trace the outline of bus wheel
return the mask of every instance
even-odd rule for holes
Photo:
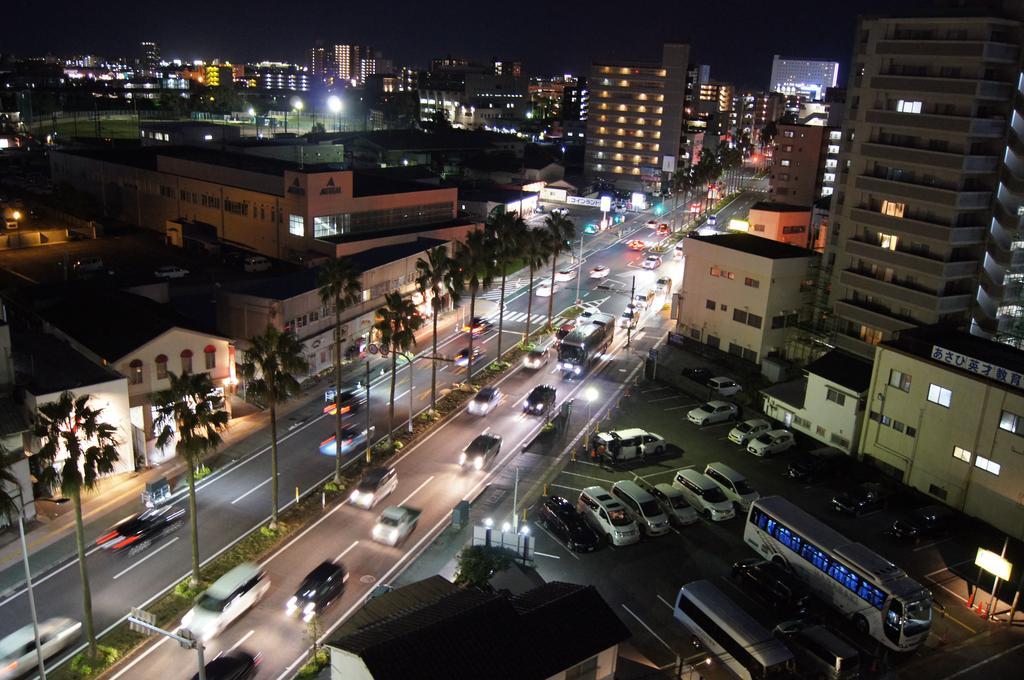
[[[785,569],[789,568],[784,559],[779,555],[774,555],[771,560],[772,563],[781,568]]]
[[[864,616],[860,614],[856,614],[853,618],[853,623],[856,629],[861,633],[867,635],[870,631],[869,623]]]

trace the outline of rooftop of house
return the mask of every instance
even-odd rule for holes
[[[90,158],[101,161],[129,166],[152,171],[157,171],[157,159],[161,156],[274,176],[283,177],[286,171],[310,174],[342,170],[346,168],[337,164],[323,163],[301,163],[256,155],[235,153],[214,148],[191,146],[149,146],[134,148],[102,148],[62,149],[60,153]]]
[[[360,171],[353,171],[353,197],[360,197],[429,191],[448,188],[424,183],[387,174],[371,173]]]
[[[772,385],[760,391],[764,394],[773,397],[797,410],[802,409],[804,406],[808,382],[806,376],[798,379]]]
[[[462,163],[463,167],[484,172],[491,172],[495,171],[513,173],[517,173],[527,169],[540,170],[556,162],[551,153],[544,148],[534,145],[529,145],[525,148],[524,157],[520,157],[511,152],[486,153],[467,159]]]
[[[481,150],[494,148],[498,142],[507,141],[507,136],[484,131],[468,131],[455,129],[432,132],[410,130],[386,130],[363,132],[357,132],[329,135],[334,142],[349,145],[355,143],[362,143],[392,151],[454,151]]]
[[[34,332],[17,332],[12,337],[13,357],[17,383],[34,395],[45,395],[84,388],[117,380],[124,380],[123,376],[109,367],[102,366],[79,352],[63,340],[49,334]]]
[[[717,234],[704,236],[696,235],[690,235],[692,239],[709,244],[742,252],[769,259],[805,258],[814,256],[814,252],[809,250],[770,239],[743,233]]]
[[[811,208],[807,206],[803,206],[791,204],[765,201],[759,201],[751,206],[750,211],[757,210],[771,212],[810,212]]]
[[[1016,387],[1024,387],[1024,352],[1009,345],[994,341],[943,325],[917,327],[901,331],[896,339],[881,344],[887,346],[978,377],[990,380],[1000,385],[1012,384],[1013,374],[1018,376]],[[1005,377],[998,373],[1000,369],[1009,372]],[[944,350],[940,359],[936,347]]]
[[[458,192],[459,201],[480,202],[493,202],[505,204],[518,201],[522,198],[527,198],[538,195],[536,192],[521,191],[516,189],[507,189],[499,187],[459,187]]]
[[[868,390],[871,381],[872,363],[860,357],[837,350],[832,350],[805,367],[806,372],[823,378],[858,393],[862,393]]]

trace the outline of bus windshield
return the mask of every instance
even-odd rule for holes
[[[560,360],[577,363],[583,361],[584,357],[583,348],[573,345],[568,345],[562,344],[559,349]]]
[[[906,618],[903,628],[904,635],[909,636],[913,636],[928,630],[931,624],[932,610],[931,597],[925,597],[908,603],[906,607]]]

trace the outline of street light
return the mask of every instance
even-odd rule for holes
[[[594,401],[596,401],[599,396],[599,392],[595,387],[589,386],[584,392],[584,398],[587,402],[588,406],[588,411],[587,418],[589,422],[591,415],[591,406]]]
[[[35,646],[40,680],[46,680],[44,661],[39,634],[38,619],[35,604],[32,581],[23,521],[25,504],[20,481],[17,485],[17,494],[19,501],[18,522],[20,539],[23,556],[23,562],[26,580],[26,585],[33,631],[34,642]],[[35,503],[34,499],[28,503]]]
[[[336,95],[331,95],[327,100],[327,106],[330,112],[334,114],[336,125],[336,131],[340,131],[340,122],[339,115],[343,108],[343,101]]]

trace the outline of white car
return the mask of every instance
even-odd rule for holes
[[[174,279],[183,278],[189,274],[189,270],[173,265],[166,265],[158,268],[154,271],[154,276],[163,279]]]
[[[647,227],[653,229],[657,229],[657,228],[659,224],[657,221],[653,220],[649,220],[646,224]]]
[[[232,569],[212,584],[198,599],[194,607],[186,613],[181,622],[181,628],[189,630],[198,639],[204,642],[208,642],[261,600],[270,589],[270,581],[265,572],[253,563],[243,563]]]
[[[555,280],[561,282],[572,281],[577,275],[577,269],[574,267],[569,267],[564,269],[557,271],[555,275]]]
[[[649,490],[663,510],[673,523],[681,525],[692,524],[698,520],[697,510],[689,504],[680,490],[666,483],[659,483]]]
[[[38,664],[33,627],[29,624],[13,632],[0,641],[0,680],[9,680],[24,676],[36,669]],[[42,655],[44,660],[53,656],[70,645],[79,635],[82,623],[69,618],[57,617],[44,620],[38,626]]]
[[[599,279],[607,277],[610,273],[610,270],[607,266],[599,265],[592,268],[589,273],[589,277],[592,279]]]
[[[724,376],[712,377],[707,381],[707,385],[717,396],[732,396],[741,391],[743,387],[733,379]]]
[[[551,215],[566,216],[569,214],[569,209],[564,207],[556,207],[551,210]]]
[[[542,297],[550,297],[553,293],[559,291],[559,287],[556,283],[553,287],[549,281],[544,281],[534,289],[535,296]]]
[[[765,457],[783,452],[794,446],[796,442],[793,433],[784,429],[778,429],[765,432],[750,441],[747,447],[747,451],[756,456]]]
[[[734,404],[730,402],[720,401],[709,401],[689,411],[686,418],[691,422],[698,425],[705,425],[724,422],[738,417],[738,407]]]
[[[469,413],[475,415],[486,415],[495,409],[500,402],[502,397],[502,393],[498,388],[492,387],[484,387],[478,392],[470,402],[468,406]]]
[[[634,328],[637,326],[639,319],[639,312],[633,306],[628,306],[622,313],[619,318],[619,328]]]
[[[647,255],[643,262],[641,266],[645,269],[651,270],[656,269],[662,265],[662,260],[660,256],[654,255]]]
[[[523,359],[523,365],[527,368],[534,370],[540,369],[542,367],[547,364],[550,358],[550,350],[546,348],[544,349],[535,349],[530,351]]]
[[[744,446],[754,438],[771,429],[771,424],[767,421],[763,419],[749,419],[737,424],[728,434],[728,440],[736,444]]]

